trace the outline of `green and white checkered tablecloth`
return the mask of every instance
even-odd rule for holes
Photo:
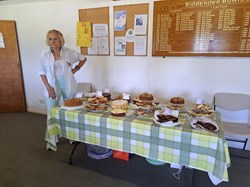
[[[98,145],[112,149],[133,153],[149,158],[170,163],[177,164],[206,171],[222,181],[228,181],[228,171],[227,169],[230,165],[230,158],[227,144],[224,138],[222,124],[218,112],[214,118],[220,128],[219,136],[208,132],[202,132],[191,128],[190,119],[186,113],[180,113],[179,118],[180,126],[170,127],[160,127],[153,122],[153,117],[138,117],[130,107],[125,117],[112,117],[110,114],[110,109],[104,112],[95,113],[86,111],[85,109],[69,111],[62,109],[58,107],[54,107],[50,112],[47,123],[47,130],[45,139],[51,149],[56,150],[57,146],[54,136],[58,135],[73,140]]]

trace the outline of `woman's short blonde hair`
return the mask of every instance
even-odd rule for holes
[[[49,47],[49,34],[56,34],[59,38],[61,42],[61,46],[64,46],[65,41],[63,35],[60,31],[53,29],[51,31],[50,29],[47,33],[46,38],[46,43]]]

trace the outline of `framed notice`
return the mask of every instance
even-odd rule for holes
[[[186,0],[170,0],[166,1],[158,1],[154,2],[153,35],[152,55],[155,56],[241,56],[239,57],[250,56],[250,1],[246,0],[237,1],[207,0],[192,1]]]

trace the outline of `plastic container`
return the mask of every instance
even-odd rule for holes
[[[111,156],[112,156],[113,152],[113,150],[103,147],[102,147],[98,145],[86,144],[86,149],[87,153],[90,158],[96,159],[98,160],[107,158]]]
[[[151,164],[154,165],[159,165],[157,166],[162,165],[166,164],[167,163],[160,161],[148,158],[146,158],[146,161]]]

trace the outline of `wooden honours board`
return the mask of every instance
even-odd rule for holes
[[[153,35],[153,44],[152,55],[155,56],[237,56],[246,57],[250,56],[250,0],[201,0],[197,1],[179,0],[169,0],[167,1],[158,1],[154,2],[154,12]]]

